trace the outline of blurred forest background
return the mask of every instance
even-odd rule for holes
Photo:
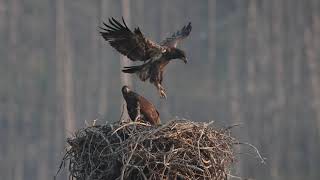
[[[189,62],[186,66],[179,60],[169,64],[163,84],[167,88],[168,100],[160,100],[155,88],[150,83],[142,83],[134,76],[128,80],[136,91],[150,99],[159,108],[162,121],[165,122],[177,116],[198,121],[215,121],[218,126],[226,126],[237,123],[242,123],[241,128],[234,128],[234,135],[244,142],[249,142],[256,146],[267,159],[267,164],[261,164],[259,160],[241,153],[233,174],[260,180],[283,180],[320,179],[320,0],[207,0],[200,1],[190,0],[100,0],[0,0],[0,170],[0,178],[6,180],[37,180],[52,179],[57,170],[66,146],[65,139],[75,131],[96,118],[100,124],[119,120],[122,109],[121,80],[121,64],[128,63],[101,38],[97,28],[112,15],[118,19],[124,16],[130,27],[139,26],[146,36],[158,42],[191,21],[193,26],[192,34],[182,44],[181,48],[186,50]],[[248,152],[248,148],[240,147],[241,152]],[[65,174],[57,179],[68,179]]]

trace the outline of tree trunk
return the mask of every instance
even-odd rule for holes
[[[271,58],[273,62],[275,71],[274,78],[274,89],[273,110],[273,114],[274,114],[272,122],[273,122],[273,126],[274,138],[278,138],[273,149],[274,156],[271,163],[272,165],[271,174],[273,178],[278,179],[280,178],[281,169],[280,168],[280,163],[282,160],[281,152],[282,154],[281,148],[283,147],[281,138],[284,137],[280,135],[281,131],[280,128],[285,126],[281,126],[282,121],[284,118],[284,113],[283,111],[286,100],[284,84],[284,67],[283,63],[284,53],[284,36],[283,32],[284,25],[283,21],[284,17],[283,12],[284,7],[283,6],[283,1],[273,0],[272,3],[272,17],[271,21],[272,25],[272,33],[271,54]]]
[[[122,5],[122,14],[128,27],[130,27],[131,22],[130,11],[130,0],[122,0],[121,7]],[[132,83],[131,76],[129,74],[121,72],[121,83],[122,85],[126,85],[132,87]],[[120,62],[121,68],[125,67],[126,66],[130,66],[131,64],[130,60],[125,56],[121,55]]]
[[[313,36],[312,40],[313,40],[312,47],[310,47],[312,52],[308,52],[308,58],[307,58],[309,63],[312,76],[311,78],[314,97],[314,101],[312,106],[313,106],[316,113],[316,123],[318,132],[317,132],[319,139],[320,137],[320,78],[319,80],[320,72],[320,64],[319,60],[320,54],[319,49],[320,51],[320,16],[319,9],[320,5],[319,1],[315,0],[313,0],[312,3],[312,8],[313,6],[312,13],[312,30]]]
[[[130,27],[131,22],[130,11],[130,0],[122,0],[121,3],[122,14],[125,21],[128,27]],[[130,74],[124,73],[121,72],[120,76],[122,85],[128,85],[126,86],[132,87],[132,80]],[[121,68],[132,65],[130,61],[126,56],[120,55],[120,66]],[[123,99],[122,98],[122,102],[121,111],[124,110],[122,120],[126,121],[130,119],[129,118],[126,108],[122,108],[125,103]]]
[[[168,0],[164,0],[159,4],[160,12],[161,12],[159,16],[160,16],[160,29],[159,33],[160,39],[164,39],[168,35],[167,30],[168,32],[168,23],[169,25],[168,18],[168,12],[173,11],[169,1]],[[159,104],[160,104],[159,108],[162,119],[166,119],[170,117],[170,113],[169,106],[171,105],[162,99],[158,99]],[[168,93],[166,92],[169,98],[170,91],[170,87],[168,87]],[[176,78],[172,77],[173,80]],[[174,17],[176,16],[172,17],[170,18],[176,18]],[[166,85],[163,86],[166,88]],[[165,67],[168,68],[168,67],[169,66]],[[167,83],[168,84],[171,82]],[[165,80],[164,81],[165,83]],[[157,94],[158,96],[158,93]]]
[[[217,25],[216,16],[216,7],[217,3],[216,0],[208,0],[208,51],[208,62],[207,69],[208,77],[215,77],[215,72],[216,52],[216,23]],[[214,78],[208,78],[210,79],[206,82],[209,84],[209,90],[210,94],[208,94],[210,98],[210,100],[212,104],[216,104],[219,98],[217,98],[219,89],[218,86],[218,81]],[[216,113],[214,109],[211,113],[211,116],[214,117],[216,116]],[[213,93],[216,95],[211,95]]]
[[[241,49],[241,44],[239,44],[240,40],[239,39],[239,35],[240,34],[235,31],[233,31],[231,38],[234,43],[231,44],[229,53],[228,62],[228,70],[229,72],[228,85],[229,104],[231,116],[231,123],[234,124],[238,124],[242,123],[243,115],[241,107],[241,100],[240,91],[239,86],[240,88],[239,80],[240,82],[239,75],[239,68],[238,64],[240,59],[239,60],[239,56]],[[241,160],[242,159],[240,159],[236,167],[235,172],[236,175],[242,175],[243,171],[243,164]],[[241,151],[240,147],[236,147],[236,152],[241,152]],[[240,136],[240,133],[236,133],[239,134]]]
[[[57,0],[56,3],[56,47],[57,81],[57,88],[59,99],[59,103],[60,109],[63,114],[65,134],[67,136],[75,130],[75,121],[74,100],[73,63],[72,65],[73,56],[71,48],[70,39],[68,29],[65,24],[65,18],[66,20],[65,11],[65,0]]]
[[[14,83],[9,85],[7,91],[8,103],[6,113],[7,111],[6,117],[8,121],[8,132],[9,130],[8,137],[8,153],[6,161],[8,169],[6,171],[7,175],[7,179],[23,180],[23,158],[22,156],[23,152],[22,150],[24,148],[19,146],[23,143],[21,143],[21,136],[19,140],[19,134],[17,134],[17,130],[19,123],[19,119],[17,118],[19,115],[17,100],[17,90],[15,90],[16,84]],[[8,74],[9,72],[8,78],[9,78],[7,82],[10,82],[10,79],[18,80],[20,73],[17,72],[18,57],[18,36],[19,24],[20,6],[21,4],[19,0],[11,0],[9,3],[9,17],[8,21],[9,25],[8,32],[9,30],[8,45],[9,45],[8,52]]]
[[[9,103],[7,102],[5,103],[0,103],[0,118],[3,122],[3,126],[0,129],[1,133],[0,134],[0,142],[2,142],[2,146],[0,148],[0,153],[3,157],[3,163],[0,164],[0,173],[3,179],[10,179],[9,173],[10,167],[10,151],[12,144],[9,138],[9,133],[12,137],[13,133],[12,128],[13,124],[9,118]],[[0,52],[2,55],[3,60],[0,65],[0,72],[3,72],[3,76],[0,79],[0,84],[9,84],[9,80],[10,74],[8,67],[9,61],[8,55],[9,57],[9,50],[10,42],[8,38],[9,30],[8,31],[9,20],[8,11],[9,7],[9,3],[5,0],[0,0],[0,38],[3,43],[1,46]],[[2,95],[8,98],[9,96],[9,88],[3,88],[0,92]]]
[[[109,68],[108,64],[108,60],[107,56],[104,52],[105,50],[105,46],[104,48],[105,41],[101,38],[99,34],[98,33],[99,38],[98,45],[98,60],[99,64],[100,64],[98,68],[99,72],[99,83],[98,108],[98,114],[103,116],[103,117],[107,114],[108,110],[108,105],[107,101],[108,101],[108,85],[109,83],[107,79],[106,81],[106,77],[108,77],[108,68]],[[98,7],[97,7],[99,11],[99,20],[98,24],[99,24],[104,21],[107,17],[106,12],[108,12],[110,5],[107,0],[101,0]]]
[[[208,70],[209,76],[212,77],[214,76],[214,72],[216,53],[216,29],[215,31],[216,25],[216,0],[208,0],[208,60],[209,58]],[[213,77],[209,83],[211,83],[210,87],[211,89],[212,87],[211,92],[216,92],[215,84],[214,80],[215,80]]]
[[[320,137],[320,80],[319,78],[320,74],[319,51],[318,53],[320,46],[320,42],[318,38],[320,38],[319,33],[320,35],[320,22],[319,24],[320,17],[317,16],[315,12],[313,13],[312,14],[312,24],[311,28],[306,28],[304,36],[304,41],[306,52],[307,62],[310,74],[311,87],[312,97],[312,108],[315,113],[316,120],[317,130],[318,137]],[[315,6],[315,4],[312,5]]]
[[[245,33],[245,29],[243,27],[239,27],[231,30],[229,40],[228,62],[227,66],[228,70],[227,93],[227,102],[229,99],[229,105],[228,103],[230,114],[231,114],[230,119],[231,119],[230,124],[239,124],[243,123],[245,114],[243,108],[242,104],[244,104],[242,98],[241,91],[242,93],[241,86],[241,75],[240,77],[241,68],[240,63],[242,62],[243,58],[242,54],[245,49],[243,47],[242,42],[244,42],[243,34]],[[245,168],[242,157],[238,157],[240,158],[235,169],[234,173],[238,176],[243,176]],[[246,13],[246,6],[240,3],[236,3],[237,9],[238,9],[237,14],[241,15]],[[235,133],[240,137],[247,137],[247,134],[242,132],[235,129]],[[241,152],[241,146],[237,146],[235,152]]]

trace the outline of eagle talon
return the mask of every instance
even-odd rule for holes
[[[138,122],[141,120],[141,115],[137,115],[139,116],[136,116],[135,120],[133,121]]]
[[[160,89],[161,91],[166,92],[165,88],[161,86]]]
[[[166,99],[167,99],[167,96],[164,90],[160,90],[160,97]]]

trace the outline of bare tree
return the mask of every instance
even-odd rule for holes
[[[124,19],[125,19],[127,26],[130,26],[131,22],[130,11],[130,0],[123,0],[121,1],[122,13]],[[125,73],[121,73],[121,84],[124,85],[132,86],[132,81],[130,75]],[[130,60],[126,57],[122,55],[121,56],[120,61],[121,67],[129,66],[131,65]]]
[[[319,9],[320,5],[319,1],[313,0],[312,3],[312,8],[313,6],[312,13],[312,22],[313,20],[312,26],[312,30],[314,35],[313,42],[313,46],[312,50],[313,50],[315,54],[315,58],[311,56],[309,59],[309,64],[313,64],[314,69],[310,67],[314,72],[312,72],[312,75],[314,75],[313,80],[312,78],[313,89],[315,97],[315,101],[313,104],[315,111],[317,115],[316,124],[317,124],[318,136],[320,139],[320,78],[319,80],[320,72],[320,64],[319,60],[320,54],[319,50],[320,48],[320,16]]]
[[[170,4],[170,1],[166,0],[164,0],[159,4],[160,12],[160,28],[159,35],[160,39],[162,39],[169,35],[167,34],[169,21],[169,15],[168,17],[169,12],[175,12]],[[159,109],[161,113],[161,117],[170,117],[170,115],[169,104],[164,101],[165,100],[158,99],[159,105]],[[175,16],[174,16],[170,18],[175,18]]]
[[[247,23],[248,21],[246,32],[246,42],[245,59],[246,57],[248,76],[247,91],[251,100],[250,103],[253,107],[251,114],[253,115],[253,120],[258,119],[256,114],[260,112],[255,101],[258,97],[257,94],[258,92],[256,80],[258,75],[257,70],[258,50],[258,46],[257,42],[258,36],[258,21],[257,4],[256,0],[250,0],[248,8],[248,14]]]
[[[320,72],[320,66],[319,59],[317,55],[318,51],[320,47],[319,39],[320,29],[319,17],[315,15],[312,16],[313,20],[313,24],[312,28],[310,28],[306,29],[305,34],[305,43],[306,51],[308,66],[310,73],[310,77],[312,89],[312,96],[313,98],[312,107],[316,115],[316,123],[318,127],[318,135],[320,138],[320,82],[319,78]]]
[[[109,82],[107,81],[106,81],[105,77],[108,77],[108,64],[107,55],[103,52],[105,51],[104,49],[103,51],[105,42],[102,38],[98,38],[100,39],[98,46],[98,59],[100,63],[98,68],[99,72],[99,85],[98,114],[101,115],[106,115],[108,109],[108,105],[107,101],[108,99],[107,95],[108,91],[108,86]],[[105,14],[108,12],[109,8],[112,5],[106,0],[101,0],[98,7],[97,7],[99,11],[99,23],[101,23],[105,19],[107,15]]]
[[[276,0],[272,0],[272,17],[271,21],[272,25],[272,33],[271,54],[271,59],[273,63],[275,71],[274,78],[274,88],[273,111],[274,114],[272,122],[273,122],[272,126],[275,132],[279,133],[282,121],[281,121],[284,117],[283,115],[284,111],[283,111],[286,99],[284,80],[285,77],[283,60],[284,56],[284,39],[285,37],[283,33],[284,23],[283,24],[284,19],[283,12],[284,7],[283,5],[283,1],[280,2]],[[282,145],[279,143],[282,141],[278,140],[273,149],[274,153],[274,157],[271,163],[272,165],[271,173],[274,178],[279,178],[280,174],[279,162],[281,161],[281,149]]]
[[[216,57],[216,29],[215,31],[216,25],[216,0],[208,0],[208,61],[209,59],[208,69],[210,76],[213,76],[214,74],[213,69],[214,71],[214,64]],[[215,92],[215,85],[214,78],[212,78],[209,83],[211,83],[210,87],[212,88],[211,91],[211,92]]]
[[[7,91],[8,98],[7,111],[6,109],[7,114],[6,117],[8,121],[8,138],[9,142],[8,147],[8,153],[7,158],[5,161],[8,168],[5,172],[7,175],[7,179],[11,179],[22,180],[23,178],[23,164],[18,161],[24,160],[23,155],[21,137],[20,141],[16,133],[16,129],[19,123],[18,114],[18,105],[15,101],[16,97],[13,93],[17,93],[12,86],[11,90],[9,85]],[[16,78],[19,77],[19,73],[15,67],[18,62],[18,36],[19,24],[20,8],[21,4],[19,0],[12,0],[9,4],[9,13],[10,11],[8,22],[8,43],[9,47],[8,54],[8,60],[9,64],[8,69],[11,68],[14,72],[7,71],[9,72],[8,78]],[[6,82],[10,82],[10,79],[9,80]]]
[[[242,123],[243,116],[243,112],[241,108],[241,98],[240,91],[239,87],[240,87],[239,71],[238,67],[240,50],[241,46],[239,38],[239,34],[235,31],[232,32],[231,39],[236,43],[232,43],[230,47],[229,55],[228,59],[229,77],[228,81],[229,93],[228,91],[229,99],[229,103],[231,116],[231,120],[233,124],[238,124]],[[240,174],[243,173],[243,164],[241,159],[236,168],[236,174]],[[239,152],[240,152],[240,148],[238,147],[235,149]]]
[[[61,107],[61,112],[63,112],[64,125],[66,132],[67,137],[75,128],[74,94],[73,75],[73,63],[72,65],[73,56],[71,48],[70,39],[69,33],[66,27],[65,22],[66,17],[65,14],[65,0],[57,0],[56,3],[56,44],[57,78],[57,90],[59,98],[59,102]]]
[[[3,163],[0,164],[0,174],[2,174],[4,179],[8,179],[8,168],[9,168],[6,162],[9,160],[8,153],[9,146],[8,137],[9,133],[9,128],[4,127],[0,127],[1,132],[0,135],[0,141],[2,145],[0,148],[0,153],[3,157],[7,157],[8,158],[3,158]],[[7,20],[8,18],[5,11],[2,11],[5,9],[0,9],[0,36],[3,40],[5,36],[6,38],[8,34],[7,28],[8,22]],[[3,48],[0,51],[2,55],[2,59],[4,59],[4,61],[0,63],[2,67],[0,71],[5,72],[4,70],[8,67],[3,66],[8,63],[7,53],[4,52],[8,52],[8,47],[7,45],[9,41],[6,40],[5,43],[6,45],[1,47]],[[9,113],[5,111],[8,110],[8,104],[0,104],[0,109],[4,111],[0,113],[0,118],[3,120],[1,121],[6,123],[10,121],[9,119],[6,119]],[[7,84],[9,80],[9,73],[7,72],[1,77],[0,78],[0,84]],[[7,88],[0,90],[0,93],[4,94],[8,94],[7,90],[9,89]],[[2,0],[0,2],[0,7],[5,7],[8,5]]]
[[[215,62],[217,62],[216,57],[217,59],[216,50],[216,45],[217,41],[216,34],[216,28],[217,20],[216,22],[217,6],[217,1],[215,0],[208,0],[208,49],[208,60],[207,73],[208,73],[210,77],[214,77],[215,75]],[[209,86],[209,91],[210,93],[219,91],[218,90],[218,83],[216,79],[216,78],[210,78],[208,82]],[[217,98],[218,93],[215,94],[217,95],[211,96],[210,101],[211,99],[212,103],[216,103],[218,98],[218,96]],[[213,111],[211,116],[215,116],[215,112]]]
[[[121,3],[122,14],[124,19],[126,22],[127,26],[130,26],[131,22],[130,11],[130,0],[122,0]],[[129,74],[120,72],[122,73],[120,75],[122,85],[126,85],[132,87],[132,80]],[[126,66],[130,66],[131,64],[130,60],[126,57],[122,55],[120,55],[120,62],[121,68]],[[125,107],[122,119],[125,121],[128,119],[129,119],[128,113],[127,112]],[[122,103],[121,111],[123,110],[122,106],[123,107],[125,103],[123,99],[121,105]]]
[[[232,30],[230,34],[229,40],[228,53],[228,65],[227,63],[228,71],[228,75],[227,84],[228,94],[227,92],[229,110],[231,114],[230,118],[232,124],[239,124],[243,123],[243,120],[245,115],[244,110],[245,109],[242,105],[241,107],[242,99],[241,93],[243,93],[241,89],[241,77],[239,76],[240,72],[240,65],[242,58],[242,52],[244,49],[241,43],[244,39],[243,37],[244,29],[240,27]],[[237,175],[243,175],[245,168],[244,162],[241,156],[239,162],[235,170]],[[239,14],[245,13],[246,7],[239,2],[235,4],[238,9]],[[246,133],[241,132],[236,134],[241,137],[245,136],[248,137]],[[240,147],[235,147],[237,152],[241,152],[242,148]]]

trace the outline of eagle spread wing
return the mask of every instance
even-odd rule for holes
[[[109,24],[103,23],[105,27],[100,27],[102,31],[100,32],[103,38],[110,43],[110,45],[122,54],[126,56],[133,61],[145,61],[151,58],[159,56],[165,49],[152,41],[144,37],[142,33],[139,28],[135,28],[133,32],[128,28],[123,18],[122,17],[123,24],[122,24],[113,18],[109,19]]]
[[[160,43],[161,46],[173,47],[177,47],[177,45],[178,43],[189,35],[192,29],[191,22],[189,22],[188,25],[184,26],[181,30],[179,30],[171,35],[171,36],[167,38]]]

